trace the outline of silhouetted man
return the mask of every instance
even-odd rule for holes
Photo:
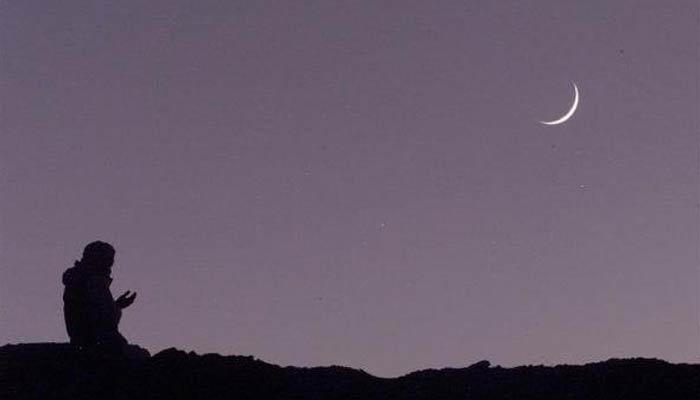
[[[81,260],[75,262],[75,266],[63,272],[63,281],[65,288],[63,296],[64,304],[64,314],[67,330],[71,343],[81,349],[93,349],[100,353],[115,355],[125,355],[128,347],[127,340],[118,332],[118,324],[120,320],[122,311],[134,302],[137,293],[131,294],[129,290],[115,300],[110,290],[111,280],[111,268],[114,262],[115,249],[109,244],[98,240],[85,246]]]

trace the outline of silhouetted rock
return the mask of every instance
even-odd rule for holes
[[[306,368],[276,366],[250,357],[209,354],[201,355],[169,348],[149,358],[140,359],[108,358],[76,351],[68,344],[39,343],[0,346],[0,399],[286,399],[383,399],[478,399],[482,400],[495,399],[539,400],[556,399],[619,400],[624,399],[687,400],[700,399],[700,365],[672,364],[657,359],[616,359],[579,366],[564,365],[555,367],[527,366],[512,368],[492,367],[488,361],[482,361],[468,367],[417,371],[395,379],[378,378],[359,370],[339,366]]]

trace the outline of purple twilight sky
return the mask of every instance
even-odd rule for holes
[[[387,377],[423,368],[466,365],[485,358],[500,365],[578,363],[631,355],[697,362],[700,357],[699,301],[698,6],[697,0],[475,1],[264,1],[199,0],[45,1],[21,0],[0,4],[1,65],[0,212],[0,343],[67,340],[63,322],[60,278],[90,240],[103,239],[117,247],[113,293],[133,289],[140,294],[121,322],[124,336],[154,352],[173,346],[192,351],[252,355],[280,365],[346,365]],[[581,101],[575,116],[560,126],[543,126],[538,120],[554,119],[568,111],[573,98],[572,81],[581,89]]]

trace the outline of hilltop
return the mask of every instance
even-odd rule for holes
[[[257,399],[360,399],[365,400],[384,399],[516,399],[520,400],[575,399],[700,399],[700,364],[672,364],[658,359],[615,359],[583,365],[531,366],[504,368],[482,361],[468,367],[418,371],[393,379],[375,377],[363,371],[339,366],[306,368],[298,367],[282,367],[247,356],[202,355],[169,348],[143,361],[107,360],[76,353],[69,345],[58,343],[32,343],[0,346],[0,399]]]

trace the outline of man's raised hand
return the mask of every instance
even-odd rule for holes
[[[136,292],[132,293],[130,292],[132,291],[127,291],[117,298],[115,302],[118,308],[122,309],[126,308],[131,305],[134,301],[136,297],[137,293]]]

